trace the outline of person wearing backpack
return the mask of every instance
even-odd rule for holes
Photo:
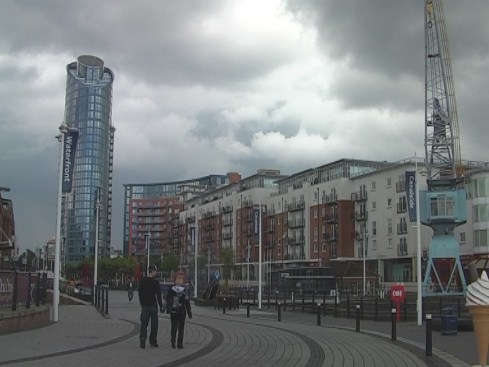
[[[190,301],[187,289],[185,288],[180,280],[177,280],[175,285],[171,287],[166,296],[166,301],[167,313],[170,314],[171,324],[171,344],[172,348],[178,347],[176,348],[183,349],[183,344],[185,320],[187,315],[191,320],[192,316]]]

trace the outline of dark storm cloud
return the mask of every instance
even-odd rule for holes
[[[28,1],[8,2],[0,16],[0,32],[6,33],[18,28],[3,47],[14,53],[51,51],[64,53],[68,50],[76,56],[82,52],[100,55],[114,70],[123,70],[134,78],[148,84],[168,83],[173,84],[207,84],[240,83],[267,73],[291,57],[285,45],[258,42],[242,45],[226,33],[226,29],[218,29],[207,32],[206,19],[216,16],[227,1],[141,1],[135,6],[133,1],[102,2],[94,0],[69,2],[49,0],[40,2]],[[20,18],[9,14],[23,14]],[[246,38],[245,33],[237,36]]]
[[[120,248],[122,231],[122,184],[171,181],[238,170],[244,176],[255,173],[258,168],[275,168],[289,174],[344,157],[395,161],[423,151],[424,105],[424,53],[423,0],[398,1],[376,0],[267,0],[119,1],[3,0],[0,4],[0,101],[0,186],[12,186],[8,196],[16,203],[17,230],[23,246],[29,247],[52,237],[55,229],[58,145],[54,137],[63,118],[66,76],[66,65],[82,54],[97,54],[115,73],[113,104],[113,122],[115,126],[113,245]],[[489,0],[446,0],[444,4],[458,104],[463,158],[486,160],[488,64],[489,60],[489,29],[486,20],[489,9]]]
[[[346,108],[370,108],[388,107],[394,110],[424,110],[424,1],[394,1],[384,0],[350,1],[288,0],[289,8],[301,22],[317,29],[318,43],[325,55],[334,59],[341,59],[349,65],[350,72],[339,76],[331,87],[332,92]],[[487,112],[479,107],[484,104],[483,99],[487,100],[486,87],[489,83],[487,68],[489,60],[489,29],[487,18],[489,11],[489,2],[485,0],[466,1],[446,0],[443,5],[450,46],[458,107],[459,124],[462,142],[474,141],[483,146],[480,132],[487,123]],[[461,150],[467,154],[467,159],[478,156],[479,149],[467,143]]]

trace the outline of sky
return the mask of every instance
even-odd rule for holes
[[[21,251],[42,246],[55,235],[59,158],[59,144],[55,138],[64,116],[66,65],[85,54],[99,56],[114,73],[112,121],[115,127],[113,197],[112,247],[122,249],[123,219],[123,184],[162,182],[189,179],[206,175],[238,172],[245,178],[261,168],[279,169],[282,174],[291,174],[343,158],[396,161],[417,155],[424,156],[424,0],[205,0],[172,1],[166,0],[69,1],[61,0],[1,0],[0,6],[0,186],[10,187],[11,191],[1,196],[13,200],[17,241]],[[489,75],[489,0],[444,0],[444,9],[452,61],[458,111],[462,159],[489,161],[487,146],[489,127],[487,114]]]

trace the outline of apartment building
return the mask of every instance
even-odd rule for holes
[[[346,282],[359,282],[364,265],[369,283],[417,282],[417,225],[409,220],[405,181],[405,171],[417,171],[418,190],[426,190],[426,182],[421,173],[425,163],[420,159],[409,159],[398,162],[382,162],[348,159],[343,159],[287,176],[280,175],[279,171],[260,171],[249,177],[186,201],[179,215],[179,223],[183,246],[179,249],[186,264],[191,263],[197,245],[197,254],[203,258],[209,273],[219,270],[221,266],[218,254],[221,248],[228,247],[234,250],[236,267],[234,277],[239,280],[258,278],[258,250],[261,243],[264,279],[268,279],[266,273],[274,273],[275,279],[293,269],[312,268],[328,268],[336,278]],[[467,169],[466,184],[468,195],[468,222],[455,229],[455,235],[460,243],[460,253],[465,270],[473,260],[486,256],[489,252],[487,234],[489,175],[484,163],[472,162],[472,169]],[[426,226],[420,226],[423,275],[426,266],[432,229]],[[258,236],[257,217],[261,219],[261,242]]]

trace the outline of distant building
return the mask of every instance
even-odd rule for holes
[[[2,197],[2,192],[7,192],[11,189],[4,187],[0,187],[0,267],[3,259],[10,259],[16,255],[15,232],[15,222],[14,217],[13,204],[11,200]],[[18,248],[17,251],[18,254]]]
[[[95,248],[96,231],[98,227],[99,252],[100,256],[109,256],[111,240],[112,194],[113,150],[115,128],[112,123],[112,86],[114,79],[114,73],[108,68],[104,66],[104,61],[95,56],[83,55],[78,57],[77,61],[67,65],[67,74],[65,112],[65,121],[69,128],[77,128],[79,132],[73,171],[72,192],[63,195],[62,210],[62,221],[61,236],[66,248],[65,263],[78,263],[86,258],[94,258]],[[99,200],[99,222],[96,224],[96,216],[97,196]]]
[[[240,175],[236,173],[230,173],[226,175],[210,175],[198,178],[186,180],[162,183],[134,184],[124,184],[124,217],[123,252],[125,256],[143,255],[147,253],[146,241],[149,241],[151,255],[163,255],[176,245],[173,242],[176,234],[172,230],[172,222],[177,219],[184,202],[234,181],[239,181]]]
[[[261,241],[264,268],[263,281],[274,288],[295,286],[299,273],[303,289],[321,289],[328,291],[336,286],[357,291],[362,288],[362,271],[365,264],[367,292],[371,294],[379,284],[386,287],[399,281],[414,288],[417,271],[417,231],[414,222],[410,222],[406,189],[406,171],[415,171],[417,163],[419,170],[425,166],[423,160],[409,159],[398,162],[381,162],[351,159],[342,159],[287,176],[280,176],[269,170],[263,170],[234,184],[230,184],[185,201],[180,217],[178,232],[180,245],[174,248],[174,253],[179,256],[184,267],[191,266],[196,244],[209,274],[223,269],[218,254],[222,248],[231,248],[235,254],[234,280],[242,284],[250,280],[257,284],[258,272],[259,246]],[[456,228],[454,233],[460,245],[460,255],[466,278],[472,263],[488,268],[489,260],[489,164],[482,162],[464,162],[466,186],[468,222]],[[422,274],[426,267],[429,248],[433,232],[431,228],[423,225],[420,229],[421,240]],[[442,283],[450,277],[450,263],[440,275]],[[418,174],[419,190],[426,190],[426,181]],[[323,281],[334,274],[337,284]],[[261,207],[261,239],[257,234]],[[209,278],[204,277],[201,281],[205,284]]]

